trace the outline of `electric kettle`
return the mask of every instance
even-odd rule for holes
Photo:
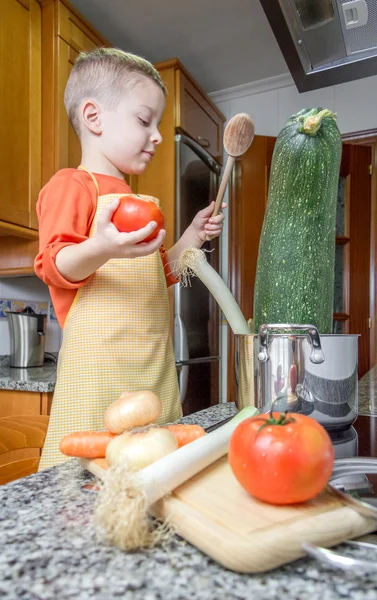
[[[43,314],[36,314],[32,308],[27,306],[22,312],[5,311],[8,322],[10,338],[10,359],[9,363],[10,367],[15,367],[22,368],[43,366],[44,362],[44,353],[46,333],[46,322],[47,316]]]

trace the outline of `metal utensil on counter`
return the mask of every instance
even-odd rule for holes
[[[205,428],[206,433],[210,433],[210,432],[215,430],[223,425],[232,419],[234,415],[231,416],[219,422],[209,426]]]
[[[349,493],[335,487],[334,484],[328,484],[334,494],[338,496],[345,503],[353,508],[362,515],[366,517],[371,517],[377,519],[377,507],[361,499],[356,498]],[[377,528],[377,522],[376,524],[376,530]],[[337,481],[335,479],[334,483]]]
[[[377,458],[369,457],[340,459],[335,461],[333,472],[329,482],[329,486],[335,494],[339,496],[345,503],[365,517],[375,519],[377,528]],[[304,542],[302,548],[306,554],[327,565],[344,570],[362,573],[377,573],[377,560],[367,561],[346,556],[338,552],[309,543]],[[344,543],[352,546],[367,547],[377,551],[377,544],[362,540],[348,540]],[[374,475],[376,481],[372,482]]]
[[[215,207],[212,216],[215,216],[219,213],[224,195],[236,158],[243,155],[247,151],[253,140],[255,131],[253,122],[250,116],[245,113],[240,113],[235,115],[230,119],[225,128],[223,138],[223,146],[228,155],[226,164],[218,191],[215,203]]]
[[[325,564],[332,567],[339,568],[345,571],[360,572],[361,574],[372,573],[377,573],[377,562],[363,560],[345,556],[337,552],[308,543],[302,544],[302,548],[308,555]],[[377,551],[377,547],[370,546]]]
[[[335,461],[332,473],[332,479],[337,476],[344,474],[364,473],[377,474],[377,458],[373,457],[351,457],[349,458],[339,459]]]

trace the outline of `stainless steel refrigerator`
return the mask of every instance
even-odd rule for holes
[[[220,333],[219,310],[217,304],[205,285],[196,277],[192,277],[190,287],[184,287],[176,283],[174,293],[174,348],[182,405],[184,414],[189,414],[219,402],[220,384]],[[215,199],[218,188],[221,169],[219,165],[203,147],[184,135],[175,135],[176,154],[175,227],[175,241],[177,241],[192,221],[197,212],[207,206]],[[209,263],[218,271],[220,262],[220,246],[219,239],[204,243],[203,249],[209,250],[206,256]]]

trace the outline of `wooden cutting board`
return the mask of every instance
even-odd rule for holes
[[[302,557],[301,545],[304,541],[323,546],[333,546],[345,540],[375,531],[377,527],[374,519],[364,517],[343,502],[328,488],[314,500],[299,505],[280,507],[260,502],[246,493],[235,478],[225,456],[176,489],[172,494],[154,505],[151,512],[161,519],[168,518],[182,537],[225,567],[235,571],[249,573],[264,572]],[[83,466],[99,478],[105,477],[107,467],[105,459],[82,460]]]

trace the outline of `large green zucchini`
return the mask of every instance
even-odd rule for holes
[[[262,323],[308,323],[317,326],[320,333],[332,333],[336,229],[336,214],[338,183],[342,148],[341,136],[334,115],[331,111],[318,108],[303,110],[289,118],[276,141],[272,161],[266,211],[260,240],[254,294],[254,322],[255,332]]]

